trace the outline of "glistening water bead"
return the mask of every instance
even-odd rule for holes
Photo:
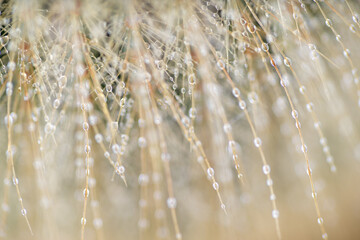
[[[254,139],[254,143],[255,147],[259,148],[262,144],[262,140],[258,137]]]
[[[263,165],[263,169],[262,167],[263,171],[263,172],[266,176],[267,175],[270,173],[271,169],[269,165]]]
[[[279,211],[276,209],[275,208],[272,212],[272,217],[275,219],[279,218]]]
[[[175,198],[168,198],[167,200],[167,204],[168,208],[169,208],[171,209],[176,208],[177,202]]]
[[[208,168],[207,171],[208,177],[210,177],[210,178],[214,176],[214,172],[215,173],[213,168]]]

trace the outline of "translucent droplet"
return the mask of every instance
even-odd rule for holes
[[[21,209],[21,214],[24,216],[28,215],[27,214],[27,210],[24,208],[25,209]]]
[[[296,110],[292,110],[291,114],[294,119],[297,119],[298,117],[298,112]]]
[[[272,211],[272,216],[275,220],[276,219],[279,217],[279,211],[275,209],[275,210]]]
[[[190,108],[189,111],[189,117],[193,119],[196,117],[196,112],[197,114],[196,108]]]
[[[9,36],[2,36],[4,37],[0,37],[0,43],[3,47],[4,46],[9,42]]]
[[[305,153],[307,152],[307,147],[304,143],[301,147],[302,152]]]
[[[304,94],[306,90],[305,86],[301,86],[299,89],[300,93],[303,94]]]
[[[214,182],[213,185],[214,190],[216,190],[216,192],[219,188],[219,184],[216,182]]]
[[[225,123],[227,124],[224,124],[223,128],[225,133],[229,133],[231,130],[231,125],[229,123]]]
[[[349,57],[350,55],[350,50],[349,49],[345,49],[343,52],[343,54],[345,57]]]
[[[83,191],[83,195],[85,199],[86,198],[89,196],[89,189],[85,188]]]
[[[315,192],[312,193],[312,198],[315,199],[317,198],[317,193]]]
[[[44,129],[46,134],[53,134],[55,131],[56,126],[55,128],[55,126],[48,122],[45,126],[45,127]]]
[[[270,200],[273,201],[276,199],[276,195],[275,194],[271,194],[270,196]]]
[[[341,40],[341,35],[337,34],[339,35],[336,35],[336,39],[339,43]]]
[[[14,185],[18,185],[19,181],[18,178],[13,177],[13,183]]]
[[[86,218],[82,217],[81,220],[81,225],[86,225]]]
[[[355,33],[356,32],[356,28],[354,24],[351,24],[349,27],[350,31],[353,33]]]
[[[194,74],[190,74],[188,77],[188,82],[190,86],[191,84],[191,86],[195,85],[196,81],[196,78]]]
[[[173,209],[171,208],[176,208],[177,202],[175,198],[168,198],[167,200],[167,204],[168,208]]]
[[[246,102],[242,100],[240,102],[239,100],[239,104],[238,102],[240,109],[244,110],[246,107]]]
[[[268,187],[269,186],[272,186],[273,184],[273,180],[271,179],[267,179],[266,183]]]
[[[146,147],[147,143],[146,139],[143,137],[139,137],[138,142],[139,147],[142,148]]]
[[[288,67],[292,66],[291,65],[291,60],[287,57],[285,57],[284,60],[284,65]]]
[[[269,48],[268,44],[266,43],[262,43],[262,47],[261,47],[264,52],[268,52]]]
[[[93,224],[96,229],[98,229],[102,227],[103,225],[103,220],[100,218],[96,218],[93,220]]]
[[[315,105],[311,102],[307,104],[306,107],[308,111],[308,112],[312,112],[313,110],[313,106]]]
[[[60,106],[60,100],[59,99],[55,99],[53,103],[53,108],[56,109]]]
[[[90,153],[91,149],[90,145],[86,144],[84,148],[85,153]]]
[[[9,116],[5,116],[4,119],[5,126],[6,125],[10,125],[10,127],[13,123],[13,118],[10,114]]]
[[[240,96],[240,90],[237,88],[233,88],[232,91],[233,96],[237,98]]]
[[[253,92],[249,92],[248,95],[248,99],[251,104],[255,104],[258,100],[258,97],[257,93],[252,91]]]
[[[149,176],[147,174],[143,173],[139,175],[138,179],[139,185],[146,185],[149,181]]]
[[[267,165],[263,165],[263,169],[262,167],[263,172],[265,175],[269,174],[271,170],[270,166],[266,164]]]
[[[255,147],[259,148],[262,144],[262,140],[258,137],[254,139],[254,143]]]
[[[251,33],[255,33],[256,29],[256,26],[254,24],[250,23],[248,23],[247,26],[247,30]]]
[[[97,143],[101,143],[103,140],[103,136],[102,135],[98,133],[98,134],[95,135],[95,140]]]
[[[332,21],[330,19],[326,19],[325,23],[327,27],[332,27]]]
[[[125,170],[125,167],[121,165],[122,166],[120,166],[116,168],[116,172],[119,176],[120,175],[124,174]]]
[[[83,129],[84,131],[88,131],[89,129],[89,124],[87,122],[83,122]]]
[[[322,219],[321,217],[317,219],[318,224],[321,224],[319,225],[323,224],[323,217]]]
[[[63,88],[66,86],[67,82],[67,77],[65,76],[61,76],[58,80],[58,87],[62,89]]]
[[[214,169],[210,167],[210,168],[207,169],[207,173],[210,178],[214,176]]]
[[[352,17],[353,21],[358,24],[360,22],[359,18],[360,19],[358,14],[356,12]]]
[[[119,145],[115,143],[115,144],[112,145],[112,149],[113,153],[118,154],[119,154],[121,149]]]
[[[223,70],[225,68],[225,64],[223,60],[218,60],[217,63],[217,67],[218,65],[219,69]]]
[[[112,85],[111,84],[107,84],[105,88],[107,89],[105,90],[109,93],[112,92]]]
[[[118,122],[114,121],[115,122],[111,122],[111,128],[113,131],[117,131],[118,129]]]

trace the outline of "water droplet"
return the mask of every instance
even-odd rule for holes
[[[189,117],[193,119],[196,117],[196,112],[197,114],[196,108],[190,108],[189,111]]]
[[[256,26],[254,24],[250,23],[248,23],[247,26],[247,30],[251,33],[255,33],[256,29]]]
[[[124,174],[125,170],[125,167],[121,165],[122,166],[120,166],[116,168],[116,172],[119,176],[120,175]]]
[[[14,185],[18,185],[19,181],[18,178],[13,177],[13,183]]]
[[[292,110],[291,114],[294,119],[297,119],[298,117],[298,112],[296,110]]]
[[[101,143],[103,140],[103,136],[102,135],[98,133],[98,134],[95,135],[95,140],[97,143]]]
[[[279,217],[279,211],[275,209],[275,210],[272,211],[272,216],[275,220],[276,219]]]
[[[269,48],[268,44],[266,43],[262,43],[262,47],[261,47],[264,52],[268,52]]]
[[[91,149],[90,145],[86,144],[84,148],[85,153],[90,153]]]
[[[276,199],[276,195],[275,194],[271,194],[270,196],[270,200],[273,201]]]
[[[327,27],[332,27],[332,21],[330,19],[326,19],[325,23]]]
[[[359,18],[360,19],[357,13],[355,13],[352,17],[353,21],[358,24],[360,22]]]
[[[241,101],[240,100],[238,104],[240,108],[240,109],[244,110],[246,107],[246,102],[242,100]]]
[[[269,186],[272,186],[273,184],[273,180],[271,179],[267,179],[266,183],[268,187]]]
[[[112,92],[112,85],[111,84],[107,84],[105,88],[107,89],[105,90],[109,93]]]
[[[254,143],[255,147],[259,148],[262,144],[262,140],[258,137],[254,139]]]
[[[103,225],[103,220],[100,218],[96,218],[93,220],[93,224],[96,229],[98,229],[102,227]]]
[[[85,188],[83,191],[83,195],[85,199],[86,198],[89,196],[89,189]]]
[[[190,74],[188,77],[188,82],[190,86],[191,84],[191,86],[195,85],[196,81],[196,78],[194,74]]]
[[[270,166],[266,164],[265,166],[264,164],[262,169],[264,174],[267,175],[269,174],[271,170]]]
[[[311,102],[307,104],[306,107],[308,112],[312,112],[313,110],[313,106],[315,105]]]
[[[301,147],[302,152],[305,153],[307,152],[307,147],[304,143]]]
[[[139,137],[138,142],[139,147],[142,148],[146,147],[147,143],[146,139],[143,137]]]
[[[168,208],[172,209],[175,208],[176,208],[177,202],[175,198],[171,198],[171,197],[167,199],[167,204]]]
[[[89,124],[87,122],[83,122],[83,129],[84,131],[88,131],[89,129]]]
[[[236,98],[238,98],[240,95],[240,90],[237,88],[233,88],[232,91],[233,96]]]
[[[45,126],[45,128],[44,129],[46,134],[53,134],[55,131],[56,127],[50,123],[48,122]]]
[[[67,77],[65,76],[61,76],[58,80],[58,87],[61,89],[65,87],[67,83]]]
[[[291,65],[291,60],[287,57],[285,57],[284,60],[284,65],[288,67],[292,66]]]
[[[24,216],[28,215],[27,214],[27,210],[24,208],[25,209],[21,209],[21,214]]]
[[[210,178],[214,176],[214,169],[210,167],[210,168],[207,169],[207,173]]]
[[[231,125],[229,123],[225,123],[227,124],[224,124],[223,128],[225,133],[229,133],[231,130]]]
[[[56,109],[60,106],[60,100],[59,99],[55,99],[53,103],[53,108]]]
[[[223,60],[218,60],[217,65],[219,68],[219,69],[223,70],[225,68],[225,64]]]

